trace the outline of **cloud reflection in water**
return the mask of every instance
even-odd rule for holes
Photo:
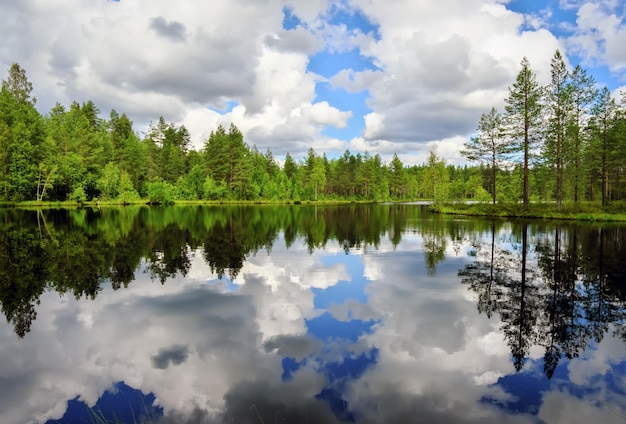
[[[163,283],[150,278],[149,265],[144,261],[129,286],[115,290],[107,283],[93,300],[47,291],[42,293],[30,334],[19,340],[10,325],[0,325],[0,422],[44,422],[48,418],[62,418],[68,401],[78,398],[91,406],[113,385],[122,382],[130,388],[154,396],[154,405],[164,412],[159,422],[306,422],[310,423],[455,422],[581,422],[588,419],[609,421],[612,415],[624,416],[624,342],[612,330],[574,357],[560,359],[551,380],[544,375],[543,350],[531,345],[521,372],[516,373],[497,311],[490,317],[477,311],[477,303],[467,285],[460,283],[458,272],[479,256],[462,254],[471,250],[471,241],[461,239],[457,250],[437,246],[438,257],[426,255],[424,239],[416,232],[404,234],[400,242],[381,239],[375,248],[353,248],[347,255],[341,245],[329,243],[322,249],[312,250],[299,238],[288,249],[281,235],[274,241],[271,251],[249,254],[235,278],[220,281],[205,263],[201,248],[190,252],[187,275],[174,274]],[[426,270],[436,265],[435,274]]]

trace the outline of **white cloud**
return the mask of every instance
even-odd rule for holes
[[[225,128],[229,127],[223,123],[224,120],[221,114],[207,108],[194,108],[192,109],[188,109],[182,120],[182,124],[193,134],[192,143],[195,149],[198,150],[202,149],[204,143],[208,138],[211,133],[221,122]]]
[[[300,157],[311,147],[339,155],[360,137],[369,143],[373,154],[377,146],[410,156],[420,156],[425,143],[442,143],[472,134],[482,113],[501,104],[519,69],[521,58],[527,55],[541,82],[548,81],[550,60],[556,48],[582,56],[589,63],[607,65],[619,79],[626,68],[626,29],[617,0],[595,1],[560,0],[561,7],[577,10],[578,22],[571,37],[560,41],[546,29],[555,14],[546,9],[528,16],[510,11],[506,0],[452,0],[445,2],[418,2],[407,0],[351,0],[343,2],[320,0],[215,1],[208,3],[174,3],[162,0],[82,2],[77,0],[39,1],[4,2],[0,25],[0,64],[6,70],[15,60],[26,69],[42,112],[48,112],[57,100],[66,105],[73,100],[94,102],[106,116],[111,109],[127,113],[139,131],[159,117],[189,126],[194,147],[199,148],[218,122],[233,122],[242,130],[249,144],[255,144],[262,150],[269,146],[279,157],[288,151]],[[324,135],[326,127],[345,128],[355,112],[316,92],[316,85],[322,81],[338,92],[367,93],[367,113],[361,127],[341,141]],[[345,52],[352,50],[378,68],[363,70],[349,64],[327,80],[306,70],[312,56],[320,51]],[[362,32],[332,18],[337,9],[348,15],[357,11],[377,26],[376,34]],[[286,31],[282,26],[284,8],[303,23]],[[231,111],[214,112],[228,104],[238,105]]]
[[[328,147],[334,144],[328,137],[323,136],[319,133],[328,125],[342,128],[346,126],[346,122],[353,114],[349,111],[341,111],[325,101],[315,103],[315,83],[322,77],[305,71],[309,59],[305,54],[294,52],[281,52],[265,46],[257,68],[257,79],[250,95],[243,98],[241,107],[236,107],[231,113],[225,114],[224,118],[234,122],[243,133],[249,144],[255,144],[262,150],[269,146],[275,154],[282,155],[288,152],[294,153],[305,152],[311,146],[315,148]]]
[[[580,356],[571,360],[567,366],[570,381],[575,384],[586,388],[590,394],[587,398],[582,398],[571,392],[565,387],[547,392],[543,396],[539,417],[546,422],[563,423],[609,422],[626,415],[626,406],[621,395],[613,389],[609,388],[609,384],[615,384],[623,390],[624,386],[623,376],[615,375],[612,367],[623,362],[624,342],[616,337],[608,337],[596,345],[582,352]],[[612,379],[614,383],[609,383]]]
[[[608,66],[610,70],[619,75],[626,69],[626,54],[622,46],[626,43],[626,22],[623,16],[618,15],[616,2],[596,2],[583,3],[577,10],[577,26],[573,35],[567,40],[569,49],[581,57],[587,64]]]
[[[356,0],[352,3],[359,6],[380,25],[381,40],[371,46],[367,54],[373,56],[377,66],[383,70],[386,76],[372,81],[369,104],[373,111],[366,119],[364,139],[379,138],[401,142],[429,142],[466,136],[472,132],[481,113],[492,106],[501,105],[507,93],[507,86],[511,84],[519,70],[519,63],[526,54],[542,81],[547,81],[550,58],[559,45],[555,37],[546,30],[519,32],[525,17],[509,11],[501,4],[476,1],[464,1],[440,3],[412,3]],[[355,76],[346,73],[335,76],[334,83],[349,86],[350,80],[358,80]]]
[[[624,412],[615,410],[611,412],[599,407],[598,403],[590,400],[583,400],[565,390],[564,391],[550,392],[544,396],[539,413],[539,417],[545,422],[557,424],[583,424],[593,422],[609,422],[621,419]]]
[[[364,116],[365,124],[365,128],[363,132],[364,137],[368,139],[375,139],[379,137],[383,130],[384,126],[384,116],[379,113],[373,112]]]
[[[323,43],[310,32],[300,26],[290,30],[281,30],[277,33],[267,35],[264,39],[265,44],[280,51],[291,52],[299,52],[307,54],[313,54],[323,48]]]
[[[347,124],[347,120],[352,116],[352,112],[349,111],[343,112],[329,105],[328,101],[324,101],[305,106],[302,110],[302,116],[310,120],[311,122],[322,125],[330,125],[336,128],[345,128]]]
[[[356,72],[352,69],[343,69],[333,76],[330,79],[331,86],[336,89],[341,88],[345,90],[349,93],[357,93],[366,90],[379,79],[385,75],[380,71],[367,70],[359,72]]]

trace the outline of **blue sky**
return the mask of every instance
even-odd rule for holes
[[[288,152],[301,159],[310,147],[333,158],[346,151],[379,153],[386,162],[396,152],[405,164],[423,163],[431,148],[450,163],[461,163],[460,147],[473,133],[481,114],[495,106],[501,108],[523,57],[527,55],[541,82],[548,82],[550,59],[557,48],[566,54],[570,67],[580,63],[603,85],[607,85],[616,95],[626,86],[626,25],[622,0],[447,0],[438,2],[406,0],[286,0],[267,3],[254,0],[174,3],[162,0],[80,2],[69,0],[54,2],[5,2],[0,20],[0,67],[7,69],[14,61],[23,65],[33,85],[41,113],[47,113],[57,101],[67,105],[73,100],[94,102],[106,117],[111,109],[127,113],[140,133],[160,117],[188,128],[197,149],[218,124],[236,123],[250,146],[254,144],[262,151],[269,147],[280,160]]]

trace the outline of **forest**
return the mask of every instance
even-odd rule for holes
[[[406,166],[397,155],[387,164],[378,153],[345,151],[341,157],[331,158],[310,148],[305,158],[294,158],[289,153],[279,163],[269,149],[263,152],[245,142],[242,132],[233,124],[215,127],[199,152],[191,148],[189,130],[158,117],[142,137],[126,114],[112,110],[105,119],[93,101],[73,102],[67,107],[58,103],[44,116],[37,109],[32,86],[20,64],[14,63],[2,83],[0,95],[0,202],[93,201],[125,204],[136,202],[169,203],[177,201],[253,201],[257,202],[314,201],[402,201],[424,199],[441,203],[465,201],[500,203],[523,203],[550,202],[558,205],[591,202],[599,207],[621,207],[626,196],[626,97],[617,103],[607,87],[599,87],[594,78],[580,65],[569,71],[562,55],[558,50],[551,61],[551,83],[541,87],[528,60],[523,58],[518,76],[510,88],[503,112],[494,108],[481,116],[475,135],[466,143],[462,153],[472,165],[450,165],[432,149],[425,164]]]

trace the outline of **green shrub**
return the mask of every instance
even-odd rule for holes
[[[87,197],[83,187],[84,186],[80,185],[76,187],[75,187],[69,196],[69,200],[72,201],[79,203],[83,203],[87,201]]]
[[[203,185],[204,198],[210,200],[221,200],[225,198],[227,193],[227,188],[226,184],[223,180],[217,183],[209,176],[207,176]]]
[[[175,188],[170,184],[164,181],[154,181],[147,184],[147,188],[148,198],[151,203],[160,204],[170,204],[174,202]]]

